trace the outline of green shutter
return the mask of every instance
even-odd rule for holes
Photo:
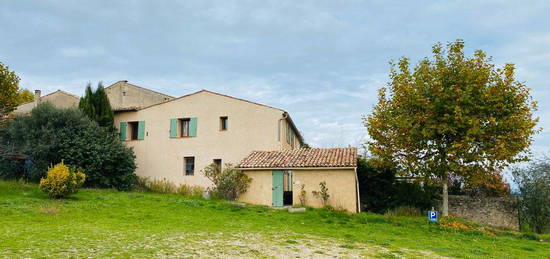
[[[170,138],[176,138],[177,136],[177,121],[178,123],[177,119],[170,119]]]
[[[190,119],[189,132],[189,136],[192,137],[196,137],[197,133],[197,118],[195,117],[191,118]]]
[[[138,132],[137,139],[139,140],[143,140],[145,135],[145,122],[143,121],[139,121],[138,124]]]
[[[120,132],[119,136],[121,141],[127,140],[126,139],[127,123],[128,122],[120,122],[120,128],[119,126]]]

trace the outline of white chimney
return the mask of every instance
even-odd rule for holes
[[[39,103],[41,98],[41,90],[35,90],[34,93],[34,104],[35,108]]]

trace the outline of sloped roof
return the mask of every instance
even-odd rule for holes
[[[323,167],[357,167],[357,148],[301,148],[299,149],[272,151],[254,151],[240,162],[236,167],[241,169],[252,168],[300,168]]]
[[[112,84],[105,88],[106,89],[111,88],[117,85],[126,85],[128,86],[137,88],[142,90],[147,91],[160,95],[167,97],[171,99],[175,98],[175,97],[159,92],[154,90],[139,86],[134,84],[128,83],[128,80],[120,80]]]
[[[79,99],[80,99],[80,97],[71,93],[61,90],[57,90],[55,91],[50,93],[42,96],[40,97],[41,99],[52,96],[53,95],[59,93],[61,93],[74,98]],[[36,100],[31,100],[33,101],[26,102],[19,105],[19,106],[30,103],[32,103]]]
[[[231,98],[237,100],[246,102],[274,109],[278,110],[282,112],[286,112],[284,110],[270,106],[263,104],[258,103],[243,99],[227,95],[211,91],[203,89],[198,91],[188,94],[169,100],[165,102],[154,104],[141,108],[141,110],[149,108],[155,106],[160,105],[171,102],[180,100],[181,99],[194,95],[201,93],[208,93],[225,97]]]

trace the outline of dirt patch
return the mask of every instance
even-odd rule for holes
[[[48,204],[50,205],[45,205],[40,207],[38,211],[43,214],[48,214],[55,215],[59,213],[60,207],[56,204]]]
[[[380,246],[322,238],[310,235],[299,235],[292,233],[273,235],[258,233],[235,234],[219,233],[193,233],[164,239],[163,242],[170,245],[154,254],[159,257],[192,257],[253,258],[261,257],[270,258],[352,258],[379,257],[404,258],[444,258],[427,251],[418,251],[406,249],[392,250]]]
[[[175,235],[171,233],[168,237],[165,232],[134,239],[124,234],[116,233],[105,235],[100,240],[96,237],[86,240],[86,246],[54,246],[38,247],[31,245],[26,249],[9,249],[4,251],[7,258],[19,258],[44,257],[67,258],[446,258],[437,255],[430,251],[424,251],[400,248],[392,248],[381,245],[369,244],[316,236],[293,233],[280,233],[276,234],[268,233],[202,233],[183,233]],[[74,243],[73,236],[67,235],[64,238],[67,243]]]

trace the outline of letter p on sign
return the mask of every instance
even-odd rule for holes
[[[437,222],[437,219],[438,215],[437,211],[428,211],[428,218],[430,222]]]

